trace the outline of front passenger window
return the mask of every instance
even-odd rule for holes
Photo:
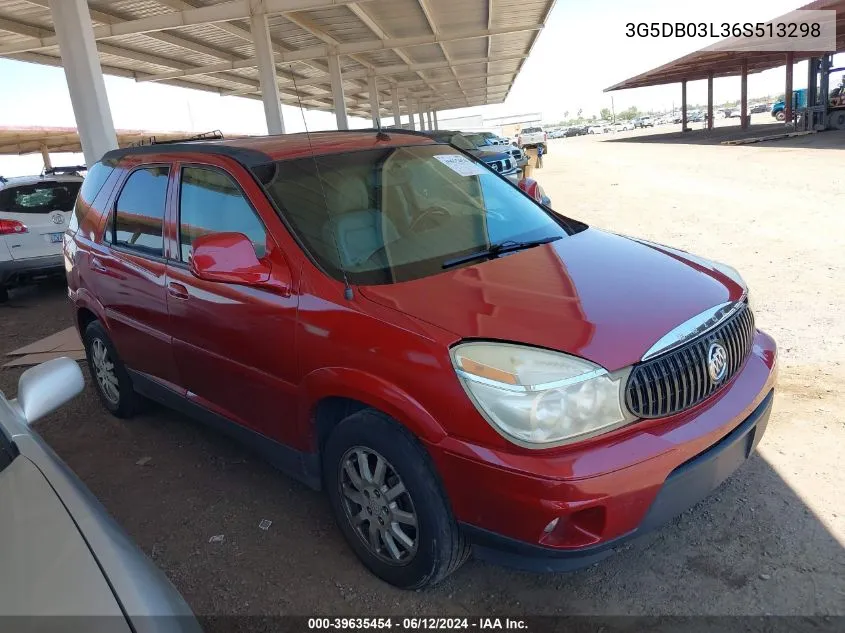
[[[244,234],[252,241],[257,257],[262,258],[266,252],[266,231],[262,223],[240,189],[228,175],[216,169],[196,167],[184,167],[182,171],[180,194],[180,239],[181,261],[189,262],[194,240],[202,235],[224,232],[236,232]]]

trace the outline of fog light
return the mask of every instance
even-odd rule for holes
[[[549,522],[548,524],[544,529],[544,533],[549,534],[555,529],[558,523],[559,519],[560,518],[556,518]]]

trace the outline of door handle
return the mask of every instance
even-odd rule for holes
[[[189,294],[187,288],[183,284],[175,282],[168,282],[168,294],[174,298],[183,299],[189,299]]]
[[[98,257],[92,255],[91,262],[91,268],[96,272],[104,273],[109,272],[107,268]]]

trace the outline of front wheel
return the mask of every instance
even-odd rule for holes
[[[468,558],[469,548],[457,525],[427,453],[415,438],[400,424],[378,411],[366,409],[347,417],[331,433],[323,453],[323,477],[335,518],[347,541],[364,565],[378,577],[399,588],[418,589],[435,584],[456,570]]]
[[[777,121],[782,122],[785,120],[785,113],[784,111],[780,111],[776,113],[775,117]]]

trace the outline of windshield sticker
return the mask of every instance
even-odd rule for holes
[[[434,155],[435,158],[461,176],[472,176],[485,174],[486,170],[480,165],[470,160],[465,156],[457,154],[447,154],[445,155]]]

